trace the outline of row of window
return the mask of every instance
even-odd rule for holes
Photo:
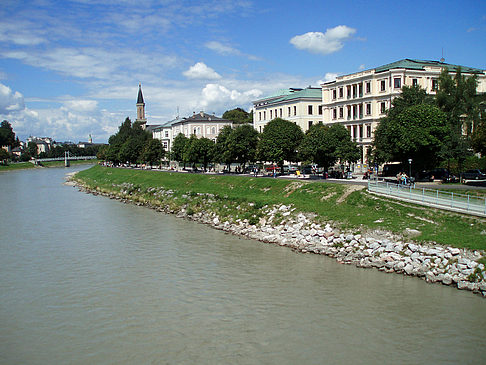
[[[278,108],[280,109],[273,109],[269,110],[269,119],[271,120],[278,117],[282,118],[283,116],[283,108]],[[295,105],[293,106],[288,106],[287,109],[287,117],[293,116],[297,116],[297,106]],[[259,114],[259,121],[266,120],[267,118],[267,111],[260,111]],[[313,115],[314,113],[314,106],[312,105],[308,105],[307,110],[308,115]],[[319,104],[318,109],[318,115],[322,115],[323,113],[323,106]]]
[[[344,113],[345,107],[347,111],[346,116],[348,120],[353,119],[359,119],[363,118],[363,110],[363,104],[354,104],[352,105],[348,105],[344,107],[344,106],[337,108],[337,107],[332,109],[332,119],[336,120],[337,119],[344,119],[345,117]],[[372,103],[365,103],[364,108],[365,108],[364,113],[365,116],[371,116],[372,112]],[[384,114],[386,111],[386,101],[379,102],[380,114]]]
[[[332,100],[340,99],[344,98],[344,92],[346,89],[346,96],[348,99],[352,98],[363,97],[363,82],[355,84],[340,87],[336,89],[332,89]],[[387,80],[389,80],[390,88],[392,85],[392,78],[386,79],[382,79],[378,81],[379,89],[380,92],[385,92],[387,89]],[[402,77],[393,77],[393,89],[401,89],[402,85]],[[364,89],[365,94],[370,94],[372,91],[372,85],[371,81],[365,81],[364,84]],[[431,79],[432,83],[431,87],[433,91],[437,90],[438,86],[438,79]],[[417,87],[418,83],[418,78],[412,78],[412,85]]]
[[[355,141],[363,138],[371,138],[372,136],[372,129],[371,125],[366,125],[366,137],[365,137],[363,133],[364,131],[364,126],[362,125],[348,125],[347,128],[351,135],[351,136]]]

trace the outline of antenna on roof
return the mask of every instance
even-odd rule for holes
[[[444,55],[443,48],[442,49],[442,56],[440,60],[441,63],[444,63],[445,60],[443,56]]]
[[[179,106],[177,106],[177,115],[176,119],[179,119]]]

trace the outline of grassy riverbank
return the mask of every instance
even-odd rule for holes
[[[315,214],[315,220],[322,222],[330,222],[338,228],[345,231],[360,232],[375,230],[384,230],[403,235],[407,228],[420,231],[415,241],[431,241],[455,247],[486,250],[486,220],[394,201],[368,194],[365,189],[358,191],[356,186],[323,182],[312,182],[240,176],[226,176],[108,168],[97,166],[77,173],[77,178],[89,187],[153,205],[172,205],[176,211],[179,206],[184,206],[187,212],[195,212],[208,208],[202,201],[202,197],[213,196],[211,209],[223,217],[234,219],[247,219],[251,223],[258,224],[261,209],[264,205],[277,204],[292,205],[297,211]],[[162,194],[158,194],[156,188],[173,191],[169,199]],[[277,219],[285,220],[284,215]]]
[[[41,166],[36,166],[30,162],[26,162],[12,163],[8,165],[0,165],[0,172],[5,171],[25,169],[39,168],[48,167],[64,167],[65,161],[49,161],[47,162],[43,162]],[[97,163],[99,160],[74,160],[69,162],[71,165],[90,164]]]

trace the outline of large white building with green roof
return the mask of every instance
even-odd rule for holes
[[[304,132],[314,123],[322,121],[323,112],[322,103],[322,89],[309,87],[304,89],[298,88],[292,88],[281,90],[271,95],[253,102],[254,120],[254,127],[258,132],[262,132],[265,125],[270,121],[276,118],[282,118],[293,122],[300,126]]]
[[[393,98],[399,95],[403,85],[418,85],[424,89],[430,94],[435,94],[438,86],[438,80],[442,69],[447,68],[451,73],[455,73],[459,67],[464,75],[476,75],[478,82],[478,93],[486,93],[486,71],[474,68],[449,64],[437,61],[428,61],[408,59],[405,59],[372,69],[338,77],[333,81],[322,84],[322,98],[323,112],[322,119],[325,124],[341,123],[349,129],[352,138],[363,148],[363,162],[366,162],[366,147],[371,145],[373,134],[381,118],[385,116],[386,111],[390,108]]]

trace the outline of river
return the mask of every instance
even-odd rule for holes
[[[201,224],[183,220],[148,209],[80,192],[75,188],[63,184],[65,174],[85,167],[70,167],[4,172],[0,174],[0,364],[373,364],[377,363],[418,364],[452,363],[475,364],[486,362],[486,300],[476,295],[445,286],[428,284],[420,279],[339,264],[324,256],[296,253],[286,248],[234,237]]]

